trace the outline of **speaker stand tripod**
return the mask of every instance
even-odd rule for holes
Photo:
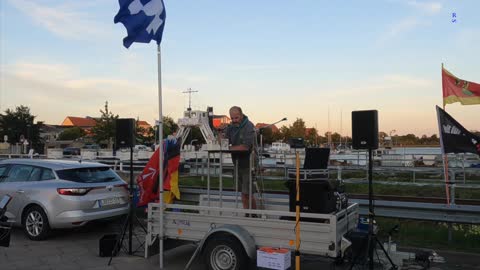
[[[378,244],[388,260],[391,266],[390,270],[391,269],[399,269],[394,263],[386,250],[378,239],[375,231],[373,227],[373,221],[375,217],[373,201],[373,171],[372,152],[372,148],[369,148],[368,151],[369,155],[368,164],[368,176],[369,194],[368,199],[369,197],[369,211],[368,216],[369,218],[368,241],[364,241],[367,246],[369,261],[369,270],[374,270],[374,251],[377,244]],[[353,260],[350,269],[351,270],[354,266],[360,254],[358,254]]]
[[[123,224],[120,236],[115,245],[112,251],[112,253],[108,263],[109,267],[114,255],[119,252],[123,246],[123,242],[126,234],[127,226],[129,230],[128,241],[129,239],[128,246],[128,254],[133,255],[138,249],[138,248],[134,251],[132,251],[132,240],[134,235],[138,239],[138,238],[133,231],[134,227],[134,220],[141,227],[145,234],[148,233],[146,229],[140,221],[136,214],[134,210],[135,210],[133,199],[134,186],[133,183],[133,148],[134,147],[130,146],[130,172],[129,195],[129,200],[130,202],[128,215],[127,215]],[[145,245],[145,241],[141,242],[139,249],[140,248]]]

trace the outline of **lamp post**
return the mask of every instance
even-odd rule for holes
[[[193,146],[193,142],[199,141],[197,140],[199,139],[194,139],[190,141],[190,145]]]
[[[31,124],[29,123],[28,122],[26,126],[27,128],[27,136],[25,140],[26,149],[25,149],[27,154],[28,154],[31,147],[30,144],[31,146],[31,140],[32,142],[31,135]]]
[[[395,128],[393,131],[392,129],[389,133],[390,136],[392,141],[392,148],[394,145],[393,134],[397,132],[396,131]]]

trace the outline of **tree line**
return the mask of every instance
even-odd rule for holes
[[[36,116],[32,114],[29,107],[21,105],[13,109],[8,109],[2,114],[0,114],[0,136],[5,139],[8,143],[13,144],[22,143],[27,140],[30,148],[34,148],[37,153],[43,153],[43,148],[45,143],[40,136],[44,123],[40,121],[35,122]],[[334,147],[341,145],[349,146],[352,140],[350,136],[344,136],[336,132],[331,133],[326,132],[322,135],[319,134],[317,129],[313,127],[307,127],[302,118],[298,118],[290,125],[280,127],[278,132],[273,132],[272,128],[260,129],[264,145],[279,141],[288,143],[289,138],[303,138],[307,146],[324,146],[331,142]],[[96,124],[88,133],[84,129],[77,127],[66,128],[59,135],[57,140],[65,140],[69,141],[82,140],[85,142],[95,143],[103,147],[111,148],[115,139],[115,121],[120,116],[110,111],[106,102],[104,109],[99,110],[101,117],[95,118]],[[394,135],[390,136],[386,133],[382,131],[378,133],[380,144],[390,142],[392,146],[439,146],[439,137],[435,134],[430,136],[424,135],[418,137],[414,134],[398,135]],[[150,145],[154,143],[158,137],[158,130],[154,127],[145,129],[137,125],[136,134],[136,144]],[[163,137],[170,135],[178,130],[178,126],[172,118],[168,116],[163,116]],[[205,142],[199,129],[193,128],[187,139],[186,144],[193,143],[200,144]],[[471,131],[471,132],[480,136],[480,131]]]
[[[273,132],[271,128],[268,128],[262,131],[264,144],[270,144],[273,142],[279,141],[288,143],[288,138],[303,138],[307,146],[324,146],[330,143],[335,146],[342,145],[350,146],[353,139],[349,136],[342,135],[336,132],[331,133],[326,131],[323,135],[318,134],[318,130],[313,127],[308,128],[302,118],[297,118],[295,122],[288,126],[282,126],[278,132]],[[430,136],[422,135],[419,137],[414,134],[398,135],[393,135],[389,136],[386,132],[380,131],[378,136],[380,144],[394,146],[439,146],[440,144],[439,138],[437,134],[434,134]],[[480,131],[472,130],[472,133],[480,136]]]
[[[0,135],[4,142],[12,144],[22,144],[27,140],[29,148],[33,148],[38,153],[43,153],[46,142],[41,138],[40,134],[45,127],[44,122],[40,121],[35,122],[36,116],[32,114],[29,107],[21,105],[13,109],[7,109],[0,116]],[[104,109],[100,111],[101,116],[94,119],[96,124],[88,133],[85,129],[78,127],[65,128],[58,136],[55,140],[66,141],[82,141],[85,143],[95,143],[105,148],[112,148],[115,140],[115,120],[119,118],[119,115],[112,112],[108,109],[108,103],[106,103]],[[136,144],[142,144],[149,145],[153,144],[158,136],[158,130],[152,127],[147,129],[137,126],[136,131]],[[172,118],[168,116],[163,116],[163,138],[174,133],[179,127]]]

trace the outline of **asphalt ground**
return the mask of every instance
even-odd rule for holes
[[[121,220],[116,221],[104,221],[91,223],[84,227],[72,230],[60,230],[54,231],[50,238],[44,241],[31,241],[26,237],[21,229],[17,228],[12,229],[10,247],[0,247],[0,270],[8,270],[33,269],[37,270],[50,269],[93,269],[143,269],[159,269],[159,258],[158,254],[145,259],[141,244],[145,238],[141,228],[137,226],[132,240],[133,251],[140,249],[133,255],[127,255],[128,247],[124,246],[118,256],[112,258],[112,263],[108,267],[109,257],[99,257],[99,239],[106,234],[120,234],[123,226]],[[446,263],[437,264],[433,263],[431,269],[440,269],[444,270],[457,269],[465,269],[480,270],[480,254],[470,254],[447,251],[436,251],[446,259]],[[180,270],[184,268],[196,248],[191,244],[182,246],[166,252],[164,269],[173,270]],[[316,257],[304,257],[300,268],[304,270],[325,269],[351,269],[347,263],[339,266],[327,260]],[[206,269],[201,259],[196,259],[190,269],[195,270]],[[368,267],[357,266],[352,269],[368,269]],[[417,267],[407,269],[423,269]],[[379,269],[389,269],[387,268],[375,268]]]

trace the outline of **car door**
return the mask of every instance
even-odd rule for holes
[[[25,185],[28,184],[30,177],[34,167],[26,165],[10,165],[6,173],[2,178],[0,189],[3,194],[9,194],[12,198],[7,208],[6,215],[10,222],[14,222],[18,224],[21,222],[21,211],[28,202],[28,199],[25,195]]]
[[[6,190],[5,184],[4,183],[4,179],[7,177],[8,167],[7,165],[0,165],[0,201],[5,195],[9,195]],[[8,210],[8,207],[7,208]]]

